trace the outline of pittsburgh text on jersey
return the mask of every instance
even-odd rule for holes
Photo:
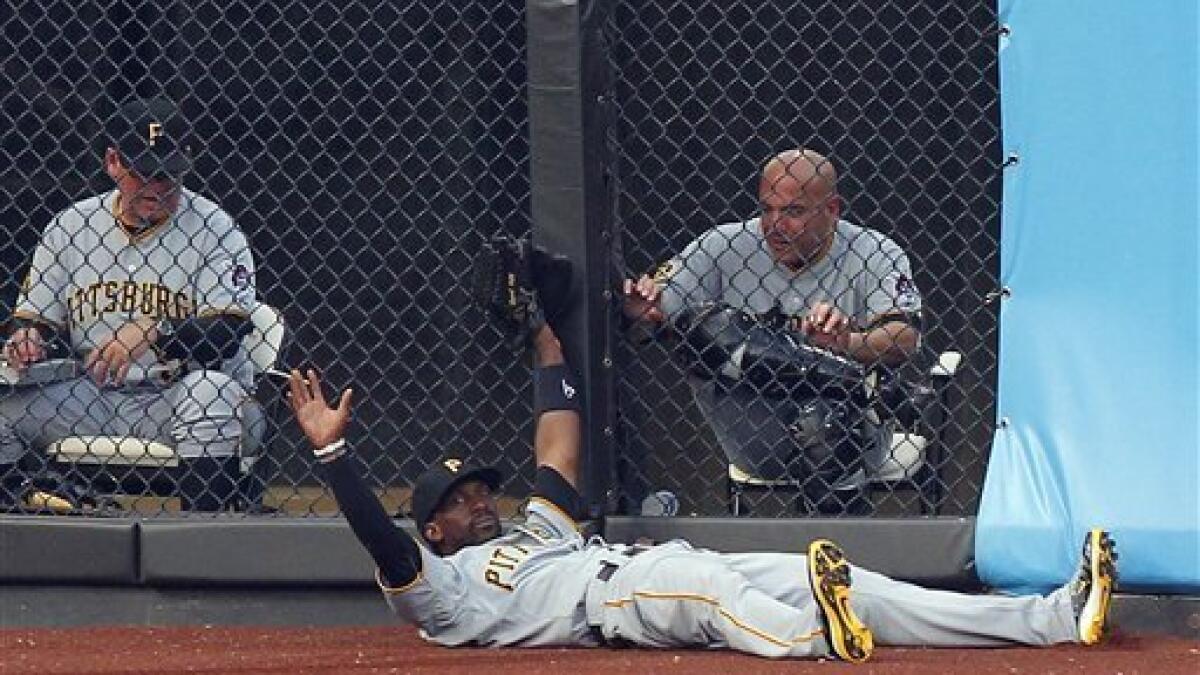
[[[70,316],[78,323],[83,324],[109,313],[119,313],[125,315],[137,313],[148,317],[178,319],[190,317],[193,311],[193,304],[189,295],[157,283],[126,280],[110,281],[97,282],[74,290],[69,299]]]
[[[486,565],[484,573],[485,582],[509,592],[513,591],[512,576],[517,566],[529,556],[530,549],[518,545],[496,546]]]

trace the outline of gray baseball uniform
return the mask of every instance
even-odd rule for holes
[[[722,302],[755,315],[777,308],[789,317],[801,317],[819,301],[830,302],[862,327],[884,313],[900,311],[917,314],[921,309],[921,298],[912,280],[909,259],[895,242],[878,232],[841,220],[837,224],[828,254],[810,268],[794,273],[774,261],[761,231],[759,218],[744,222],[726,223],[704,233],[664,266],[655,277],[663,285],[662,310],[673,320],[687,307],[709,302]],[[690,382],[697,402],[730,461],[753,474],[769,478],[786,475],[793,444],[786,424],[796,417],[794,401],[767,399],[750,385],[692,378]]]
[[[229,215],[212,201],[183,188],[179,210],[165,222],[133,236],[114,219],[116,190],[76,203],[52,219],[38,247],[13,315],[46,323],[68,336],[73,351],[80,356],[106,342],[121,325],[139,318],[184,318],[217,314],[249,315],[255,305],[254,266],[247,240]],[[241,433],[238,411],[246,395],[244,388],[224,373],[196,368],[174,381],[148,377],[153,366],[179,366],[162,362],[152,349],[135,362],[124,385],[99,388],[87,376],[46,386],[14,388],[0,399],[0,464],[18,460],[27,444],[41,445],[68,435],[133,435],[172,444],[181,457],[230,456],[236,452]]]
[[[641,548],[582,538],[574,521],[550,501],[536,497],[529,504],[526,522],[501,537],[442,558],[421,547],[421,573],[402,589],[380,584],[391,607],[401,618],[420,627],[423,638],[447,646],[595,646],[604,641],[625,640],[640,646],[730,648],[766,657],[815,657],[828,655],[817,604],[808,585],[805,555],[772,553],[723,554],[694,548],[682,540]],[[1046,597],[973,596],[922,589],[855,567],[852,606],[881,644],[935,646],[993,646],[1014,643],[1043,645],[1076,640],[1076,627],[1069,593],[1065,587]]]

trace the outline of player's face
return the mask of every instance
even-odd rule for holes
[[[772,257],[778,262],[793,268],[799,268],[821,255],[836,225],[840,209],[839,198],[815,178],[804,180],[791,175],[768,172],[761,181],[759,191],[762,232]]]
[[[180,187],[177,178],[165,175],[153,176],[145,176],[130,168],[115,151],[110,151],[110,156],[106,157],[109,172],[115,181],[121,195],[122,215],[139,222],[156,222],[170,216],[178,208],[180,200]]]
[[[499,515],[494,495],[486,483],[476,480],[471,480],[458,485],[446,498],[432,519],[437,525],[441,535],[439,546],[443,554],[448,555],[463,547],[483,543],[501,535],[501,528]]]

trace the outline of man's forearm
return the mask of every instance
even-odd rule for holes
[[[900,321],[892,321],[880,325],[861,333],[850,333],[846,354],[860,363],[871,365],[879,363],[889,365],[897,365],[909,359],[916,351],[919,344],[920,334],[914,326]]]

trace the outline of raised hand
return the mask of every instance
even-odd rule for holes
[[[341,394],[336,408],[331,408],[325,400],[317,373],[310,368],[307,372],[307,379],[296,369],[292,369],[289,378],[289,401],[296,418],[297,422],[314,448],[322,448],[341,439],[350,418],[350,412],[353,389],[346,389]]]

